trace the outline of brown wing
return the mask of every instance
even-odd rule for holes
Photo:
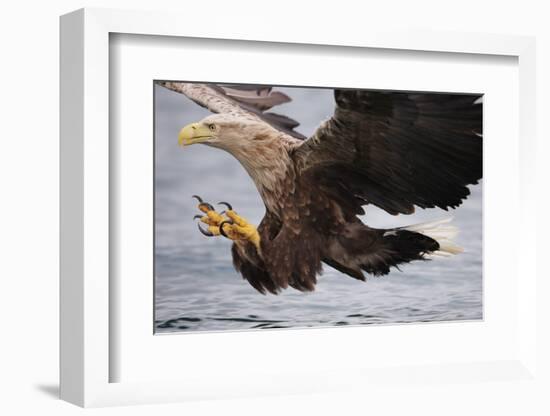
[[[445,209],[457,207],[470,194],[467,185],[476,183],[482,176],[482,108],[480,95],[464,94],[414,93],[383,92],[360,90],[335,90],[336,109],[333,117],[321,126],[312,137],[303,143],[296,151],[296,158],[300,169],[316,178],[317,183],[336,200],[356,214],[363,214],[362,205],[373,204],[392,214],[411,214],[415,205],[422,208],[439,207]]]
[[[267,111],[273,107],[291,101],[290,97],[279,91],[273,91],[272,86],[264,86],[228,84],[207,84],[165,81],[157,81],[157,83],[171,90],[185,95],[201,106],[206,108],[215,113],[231,114],[242,119],[260,120],[285,133],[292,137],[302,140],[306,138],[295,130],[299,123],[287,116]]]

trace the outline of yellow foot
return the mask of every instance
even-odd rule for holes
[[[198,228],[202,234],[209,237],[222,235],[225,237],[234,241],[249,241],[253,243],[259,251],[260,247],[260,237],[256,228],[246,220],[235,212],[230,204],[226,202],[220,202],[221,205],[225,205],[228,209],[219,213],[215,211],[214,207],[210,204],[205,202],[197,195],[192,196],[199,201],[198,209],[204,213],[204,216],[197,215],[193,218],[199,218],[202,223],[208,225],[207,229],[202,228],[199,223]]]
[[[234,212],[229,204],[228,209],[225,214],[229,219],[222,222],[219,227],[219,230],[222,235],[234,241],[249,241],[253,243],[259,251],[260,249],[260,236],[256,228],[246,220]]]
[[[200,219],[200,221],[208,226],[205,230],[199,223],[198,227],[200,232],[204,235],[209,237],[221,235],[219,228],[220,224],[227,219],[221,213],[217,213],[212,205],[203,201],[199,196],[193,194],[193,198],[196,198],[199,202],[198,209],[206,215],[196,215],[193,219]]]

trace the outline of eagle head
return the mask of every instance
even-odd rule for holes
[[[209,116],[198,122],[192,123],[187,125],[180,130],[178,137],[178,144],[181,146],[187,146],[200,143],[219,148],[232,152],[234,150],[250,145],[251,143],[265,127],[261,123],[253,121],[245,121],[227,114],[218,114]]]

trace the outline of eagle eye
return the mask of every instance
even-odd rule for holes
[[[211,131],[215,131],[216,127],[215,124],[209,124],[208,127]]]

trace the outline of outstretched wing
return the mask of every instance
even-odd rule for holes
[[[481,96],[469,94],[405,93],[358,90],[335,90],[336,109],[334,115],[296,150],[296,159],[302,172],[312,176],[322,188],[355,214],[363,214],[362,205],[373,204],[392,214],[409,214],[414,212],[414,206],[425,208],[437,207],[445,209],[457,207],[470,194],[467,185],[476,183],[482,176],[482,113]]]
[[[244,120],[262,121],[283,132],[295,138],[302,140],[306,138],[298,132],[294,130],[300,123],[286,116],[268,111],[273,107],[291,101],[290,97],[280,91],[274,91],[271,86],[234,85],[220,84],[205,84],[165,81],[158,81],[157,83],[171,90],[184,94],[198,104],[215,113],[231,114]]]

